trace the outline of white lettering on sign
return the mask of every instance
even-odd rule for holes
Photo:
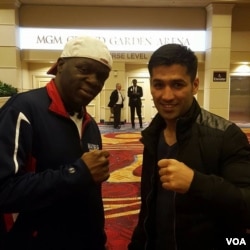
[[[95,37],[101,40],[106,44],[110,51],[123,52],[152,52],[164,44],[173,43],[181,44],[191,48],[194,51],[205,51],[205,31],[182,31],[148,30],[105,30],[63,29],[30,28],[20,28],[20,48],[23,49],[57,50],[62,50],[65,43],[72,38],[84,35],[87,35]]]

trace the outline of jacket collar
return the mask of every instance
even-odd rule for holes
[[[177,120],[176,130],[177,140],[180,141],[184,139],[189,136],[191,132],[191,128],[192,124],[196,121],[197,117],[199,114],[201,109],[198,103],[195,98],[194,98],[191,106],[188,112]],[[146,129],[142,131],[142,140],[141,138],[142,143],[147,144],[147,147],[152,150],[155,151],[155,147],[158,141],[158,140],[160,133],[167,125],[162,117],[161,117],[158,112],[155,117],[153,119],[150,124]]]
[[[191,127],[193,123],[195,123],[196,120],[201,111],[201,109],[198,103],[195,98],[193,98],[193,102],[190,108],[186,114],[182,117],[179,118],[177,122],[177,128],[176,126],[177,135],[182,135],[189,131],[190,131],[190,127]]]
[[[51,79],[51,80],[46,86],[47,92],[51,100],[51,105],[50,103],[49,110],[51,110],[53,112],[65,117],[69,118],[69,115],[65,108],[63,103],[56,86],[54,80],[55,79]]]
[[[57,114],[67,118],[70,118],[70,116],[65,107],[59,93],[54,81],[54,79],[50,79],[52,80],[46,85],[47,92],[51,100],[50,107],[49,105],[49,110]],[[83,117],[84,125],[86,125],[91,119],[89,114],[87,113],[85,108],[83,108]]]

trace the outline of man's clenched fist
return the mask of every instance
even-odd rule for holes
[[[109,158],[108,160],[109,155],[110,155],[108,151],[102,150],[92,150],[94,151],[87,152],[83,154],[81,158],[87,166],[93,178],[96,183],[100,183],[108,179],[109,177]]]

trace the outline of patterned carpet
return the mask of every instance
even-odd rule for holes
[[[250,127],[246,128],[242,128],[243,131],[247,136],[250,143]]]
[[[114,131],[102,133],[103,144],[103,148],[110,152],[110,178],[103,185],[103,197],[105,212],[106,224],[106,230],[108,238],[108,250],[125,250],[130,240],[132,232],[135,226],[137,221],[140,203],[140,198],[139,191],[142,156],[142,145],[139,141],[140,137],[140,131],[136,130],[128,131],[127,129],[113,132]]]

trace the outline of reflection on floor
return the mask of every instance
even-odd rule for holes
[[[100,129],[101,133],[108,133],[109,131],[109,133],[113,132],[111,133],[120,132],[137,132],[142,130],[148,126],[148,123],[143,123],[143,128],[140,128],[139,124],[135,124],[135,128],[132,128],[132,125],[129,123],[121,124],[121,125],[120,129],[115,129],[111,123],[110,125],[102,124],[101,123],[99,124],[98,125]]]
[[[229,120],[234,122],[237,123],[242,124],[246,124],[250,125],[250,118],[249,105],[245,106],[247,107],[243,107],[239,108],[243,111],[232,111],[232,107],[230,107],[229,118]],[[248,103],[250,100],[249,98]]]

